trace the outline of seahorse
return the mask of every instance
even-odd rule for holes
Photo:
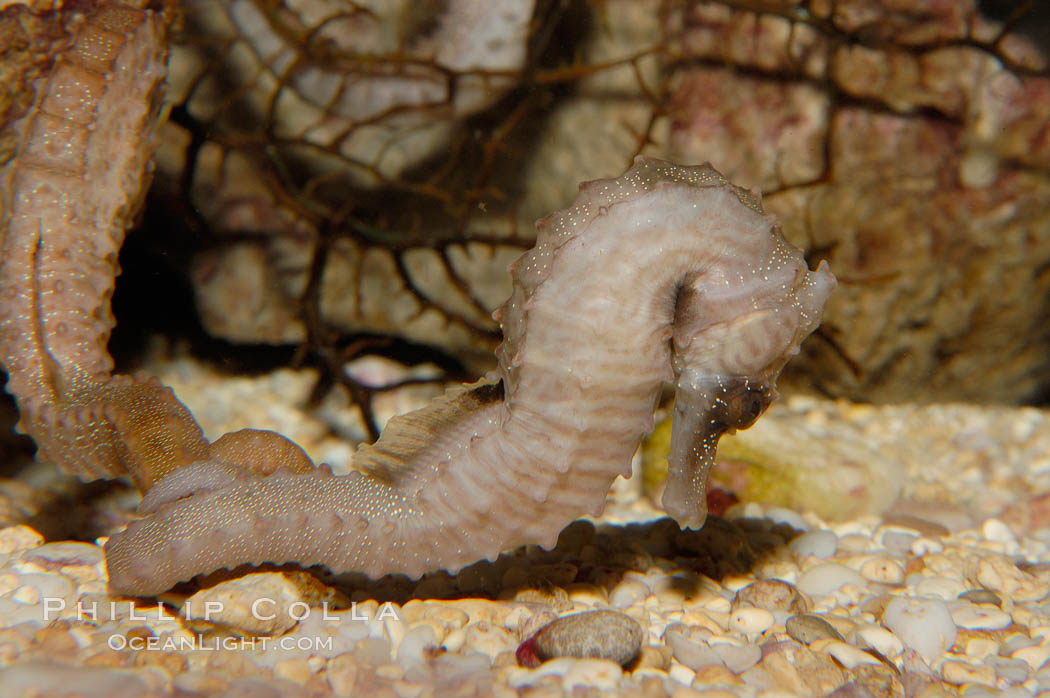
[[[2,212],[0,227],[0,356],[9,374],[7,388],[17,399],[20,412],[19,429],[33,436],[43,457],[84,478],[114,477],[129,472],[143,488],[180,463],[206,457],[206,441],[189,413],[160,382],[110,375],[112,364],[105,345],[114,322],[109,306],[120,246],[150,179],[153,128],[157,122],[166,67],[163,22],[158,14],[125,3],[69,3],[54,13],[69,38],[37,85],[35,99],[21,120],[13,125],[19,136],[14,155],[1,172]]]
[[[58,23],[59,49],[35,87],[35,95],[25,114],[11,126],[18,135],[14,154],[0,172],[0,360],[9,373],[6,389],[16,397],[20,413],[19,430],[35,438],[39,456],[85,479],[112,478],[128,474],[142,491],[181,466],[207,458],[250,459],[251,466],[264,473],[283,466],[296,470],[313,469],[304,452],[279,434],[249,430],[228,434],[210,445],[187,408],[160,381],[115,375],[105,346],[114,323],[109,302],[118,268],[117,254],[150,181],[155,128],[161,119],[161,94],[166,73],[165,28],[161,14],[126,2],[68,3],[43,17]]]
[[[494,314],[504,333],[497,373],[476,383],[453,389],[426,407],[391,420],[376,443],[358,449],[350,475],[334,476],[326,466],[298,473],[282,467],[263,472],[211,458],[177,469],[159,481],[143,500],[139,518],[110,538],[105,547],[111,592],[153,595],[195,575],[237,565],[294,562],[303,566],[324,565],[335,572],[360,571],[374,578],[393,572],[416,577],[438,568],[452,571],[525,542],[553,547],[562,528],[583,513],[600,513],[614,477],[629,474],[632,455],[651,427],[663,385],[674,386],[673,426],[664,507],[683,527],[700,528],[706,517],[705,489],[720,435],[751,425],[775,398],[778,373],[820,321],[825,302],[837,282],[824,261],[810,272],[800,251],[785,241],[773,216],[764,215],[758,195],[731,184],[711,166],[682,166],[642,157],[622,177],[584,183],[574,204],[539,221],[536,245],[512,265],[513,295]]]

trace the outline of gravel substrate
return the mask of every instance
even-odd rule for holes
[[[261,570],[164,595],[163,604],[106,597],[104,561],[97,543],[47,542],[27,525],[0,529],[0,685],[4,696],[141,696],[145,695],[360,696],[528,695],[823,696],[1050,695],[1050,416],[1032,409],[949,406],[872,408],[800,398],[786,401],[759,423],[808,438],[808,452],[821,452],[821,443],[862,442],[870,462],[850,465],[899,477],[897,499],[889,510],[834,521],[772,503],[740,503],[698,532],[680,531],[641,495],[640,478],[617,484],[604,517],[570,525],[553,551],[523,548],[450,576],[441,572],[416,581],[398,578],[369,581],[352,574],[323,580],[289,570]],[[544,658],[568,648],[600,646],[601,655],[623,659],[637,626],[607,613],[544,630],[549,622],[576,612],[612,609],[641,625],[641,651],[624,666],[610,659],[557,657],[527,669],[516,654],[523,641],[546,636]]]

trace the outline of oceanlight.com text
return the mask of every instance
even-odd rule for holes
[[[107,645],[114,650],[181,652],[198,650],[205,651],[263,651],[272,650],[310,652],[331,651],[334,645],[332,637],[216,637],[178,636],[166,635],[162,637],[151,636],[145,637],[115,634],[108,636]]]

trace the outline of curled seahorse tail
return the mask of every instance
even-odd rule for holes
[[[42,458],[60,464],[65,470],[87,480],[130,475],[140,490],[145,491],[154,483],[179,467],[206,457],[208,445],[197,422],[170,389],[154,378],[140,379],[127,376],[115,376],[100,380],[77,373],[60,399],[53,402],[30,402],[22,409],[21,428],[36,438]]]
[[[114,321],[109,304],[125,229],[132,221],[150,181],[154,129],[159,122],[160,94],[167,73],[163,18],[154,12],[116,2],[65,3],[53,16],[67,40],[56,48],[50,68],[34,83],[35,95],[30,107],[16,126],[19,136],[15,154],[0,171],[0,361],[10,374],[6,389],[18,399],[21,416],[19,429],[35,438],[42,457],[87,480],[130,474],[142,490],[176,467],[200,458],[206,444],[189,412],[159,382],[109,376],[113,364],[105,348]]]
[[[268,476],[220,461],[204,461],[176,470],[147,493],[139,512],[146,515],[110,538],[105,548],[112,592],[149,596],[198,575],[246,564],[294,562],[304,566],[323,564],[335,572],[359,571],[375,578],[393,572],[416,577],[435,569],[456,570],[483,557],[494,559],[502,550],[531,541],[553,547],[561,530],[582,512],[599,509],[613,478],[601,453],[567,450],[576,470],[535,469],[532,452],[547,435],[519,440],[503,404],[501,385],[482,381],[466,389],[455,388],[423,409],[392,419],[377,444],[361,447],[354,462],[361,469],[335,478],[325,466],[302,474],[283,468]]]
[[[111,592],[139,595],[155,594],[199,574],[211,572],[227,566],[293,560],[307,566],[321,562],[322,547],[329,546],[341,535],[347,535],[344,521],[336,511],[319,512],[313,494],[330,486],[348,497],[346,506],[354,507],[354,500],[348,490],[361,474],[335,480],[327,469],[290,477],[279,473],[266,478],[235,467],[218,477],[219,489],[161,505],[145,518],[133,522],[123,531],[112,536],[105,547]],[[201,462],[186,468],[199,481],[208,477],[201,472],[212,465],[219,472],[220,464]],[[252,505],[260,502],[274,504],[262,509]],[[272,491],[281,491],[282,497],[271,497]],[[169,477],[177,479],[186,475],[176,473]],[[216,518],[211,514],[222,511],[224,516]]]

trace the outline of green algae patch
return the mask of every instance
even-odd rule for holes
[[[878,514],[890,507],[900,494],[901,467],[895,458],[884,453],[854,432],[836,433],[827,422],[811,419],[806,413],[775,408],[748,430],[724,436],[719,443],[715,467],[711,470],[710,485],[732,492],[743,502],[754,502],[801,511],[811,511],[827,520],[844,520],[866,514]],[[658,505],[666,480],[672,419],[668,418],[660,422],[642,446],[643,490]]]

